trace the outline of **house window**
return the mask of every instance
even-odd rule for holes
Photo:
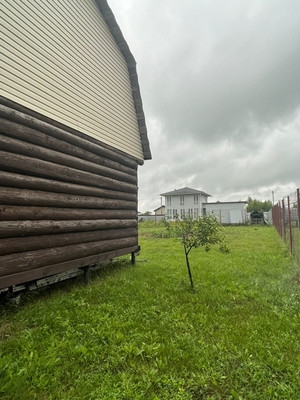
[[[198,205],[199,203],[199,198],[198,194],[195,194],[194,197],[194,205]]]
[[[167,202],[167,206],[171,206],[171,196],[167,196],[166,198]]]
[[[177,210],[178,209],[173,209],[173,219],[177,218],[178,215]]]
[[[180,215],[181,219],[184,219],[185,217],[185,209],[181,209],[180,211]]]
[[[167,209],[167,218],[170,219],[172,218],[172,210],[171,209]]]
[[[188,209],[188,215],[189,217],[193,217],[193,209]]]
[[[184,195],[180,195],[180,206],[184,206]]]
[[[199,215],[199,209],[198,208],[194,208],[194,216],[196,219]]]
[[[207,213],[206,208],[203,208],[203,214],[204,216],[208,214]]]

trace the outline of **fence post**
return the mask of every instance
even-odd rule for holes
[[[277,231],[281,238],[282,238],[281,225],[281,218],[280,205],[278,202],[275,206],[274,213],[275,219],[274,217],[275,224],[275,228],[276,226]]]
[[[282,238],[282,234],[280,224],[280,206],[278,202],[275,207],[275,213],[274,211],[275,217],[275,224],[277,231],[281,238]]]
[[[291,213],[290,202],[290,198],[291,197],[287,196],[288,213],[288,219],[289,233],[290,249],[291,254],[293,250],[293,243],[292,230]]]
[[[276,206],[276,227],[277,231],[280,236],[281,237],[282,237],[280,227],[280,216],[279,203],[277,203]]]
[[[283,198],[282,200],[282,228],[283,226],[282,236],[285,243],[286,241],[286,233],[285,216],[285,203]]]
[[[277,233],[281,234],[280,233],[279,231],[278,220],[278,204],[274,204],[276,205],[272,207],[272,218],[273,224],[275,227],[277,231]]]
[[[284,208],[282,207],[282,203],[283,202],[279,203],[279,209],[280,211],[279,215],[280,221],[280,225],[281,237],[283,241],[284,239]]]
[[[298,227],[300,231],[300,192],[298,187],[297,192],[297,206],[298,222]]]

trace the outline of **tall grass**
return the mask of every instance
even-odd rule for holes
[[[128,259],[121,259],[99,272],[87,287],[79,281],[61,285],[34,294],[17,308],[3,306],[0,322],[0,397],[7,400],[30,399],[94,400],[129,399],[195,400],[202,399],[283,399],[296,400],[300,398],[300,292],[298,271],[273,227],[243,227],[225,228],[231,254],[220,253],[217,248],[207,253],[200,248],[192,251],[190,257],[196,289],[193,293],[189,288],[183,249],[178,241],[166,237],[163,227],[140,227],[141,253],[135,266],[130,266]]]

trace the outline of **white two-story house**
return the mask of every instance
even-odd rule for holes
[[[203,215],[203,203],[207,203],[208,198],[210,195],[202,191],[186,187],[174,190],[169,192],[163,193],[160,195],[165,197],[165,215],[167,219],[175,219],[176,217],[183,218],[186,216],[193,216],[195,217]]]

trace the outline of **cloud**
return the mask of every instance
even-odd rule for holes
[[[146,163],[139,171],[140,191],[140,208],[154,210],[159,204],[159,193],[185,186],[190,186],[218,196],[221,201],[226,197],[271,192],[272,187],[293,190],[299,184],[300,116],[300,26],[299,22],[300,4],[297,0],[281,2],[255,0],[239,2],[232,0],[188,0],[184,2],[177,0],[110,0],[110,5],[137,61],[140,84],[146,117],[153,160]]]

